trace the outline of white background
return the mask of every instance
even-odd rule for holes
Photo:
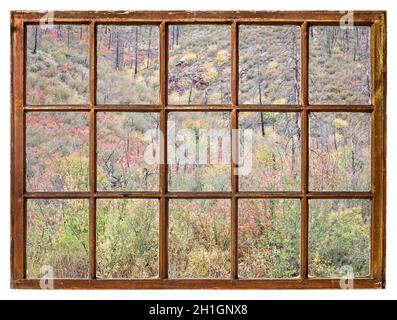
[[[32,1],[24,0],[2,0],[0,15],[0,37],[1,41],[0,80],[1,99],[0,108],[0,299],[169,299],[342,299],[397,299],[397,198],[394,194],[397,190],[397,177],[394,163],[397,163],[397,70],[396,66],[397,52],[396,44],[397,34],[397,7],[393,8],[394,1],[381,0],[349,1],[343,0],[321,1],[292,1],[280,0],[274,1],[256,0],[202,0],[198,1],[156,0],[133,1],[119,0],[102,0],[88,1],[74,0],[62,1],[38,0]],[[387,105],[388,121],[387,170],[388,183],[387,214],[387,286],[385,290],[249,290],[244,291],[196,290],[120,290],[99,291],[87,290],[83,291],[61,290],[10,290],[10,284],[10,187],[10,10],[387,10],[388,52],[388,88]]]

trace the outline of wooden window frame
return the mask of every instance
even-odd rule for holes
[[[385,288],[386,156],[386,11],[354,11],[354,25],[371,26],[371,105],[310,105],[308,99],[308,27],[314,25],[339,25],[343,13],[336,11],[287,11],[283,12],[249,11],[200,11],[196,12],[174,11],[99,12],[95,11],[54,11],[54,23],[88,24],[89,28],[89,54],[90,58],[89,77],[89,105],[31,106],[25,104],[26,24],[37,24],[45,13],[39,12],[16,11],[11,14],[12,49],[11,94],[11,165],[11,288],[40,289],[40,279],[26,279],[26,199],[55,198],[65,199],[80,198],[89,199],[89,277],[85,279],[54,279],[54,289],[301,289],[340,288],[340,279],[308,278],[308,199],[345,199],[354,198],[371,199],[371,241],[370,276],[354,279],[354,288]],[[302,133],[301,170],[301,192],[238,192],[238,176],[231,174],[231,192],[168,192],[167,187],[166,145],[161,143],[160,187],[159,192],[96,192],[96,112],[101,111],[151,111],[160,113],[160,128],[167,140],[166,119],[168,111],[229,111],[231,115],[231,129],[238,129],[238,111],[267,111],[300,112]],[[96,28],[97,24],[154,24],[159,26],[160,56],[160,104],[156,106],[136,106],[96,105]],[[89,113],[89,192],[27,192],[25,186],[25,114],[32,111],[85,111]],[[228,24],[231,28],[231,105],[191,105],[179,106],[167,104],[167,72],[168,24]],[[155,279],[96,279],[96,200],[100,198],[152,198],[160,200],[159,277]],[[230,279],[168,279],[167,243],[168,239],[168,198],[227,198],[231,200],[231,270]],[[239,198],[293,198],[301,200],[301,256],[300,277],[293,279],[238,279],[237,244],[238,202]],[[238,28],[239,24],[261,24],[265,25],[290,24],[300,26],[301,34],[301,76],[300,103],[296,105],[238,105]],[[308,183],[308,113],[315,112],[365,112],[371,114],[371,192],[309,192]],[[237,141],[232,141],[232,153],[236,152]]]

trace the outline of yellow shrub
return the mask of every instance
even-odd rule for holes
[[[221,66],[225,64],[229,61],[229,56],[227,51],[225,50],[219,50],[216,56],[216,64],[219,66]]]
[[[275,61],[270,62],[267,66],[268,69],[275,69],[277,68],[279,64],[278,62],[274,60]]]
[[[187,64],[193,64],[197,59],[197,55],[194,53],[187,53],[187,54],[183,56],[181,60]]]
[[[204,66],[204,74],[205,80],[210,81],[208,82],[214,81],[216,80],[218,76],[218,72],[215,67],[211,64],[210,63],[206,63]]]

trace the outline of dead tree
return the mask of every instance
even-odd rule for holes
[[[57,30],[57,39],[59,42],[62,38],[61,27],[62,26],[58,25]]]
[[[192,103],[191,102],[192,93],[193,89],[194,81],[193,77],[191,77],[191,81],[189,89],[188,104]]]
[[[350,39],[349,32],[348,28],[345,28],[345,29],[342,35],[341,34],[342,44],[342,51],[344,52],[348,52],[350,48]]]
[[[135,55],[134,72],[134,77],[135,77],[138,71],[138,27],[135,27]]]
[[[331,33],[332,31],[328,29],[325,29],[326,37],[326,47],[328,54],[329,57],[331,57],[331,56],[332,50],[331,52],[332,46],[332,35]]]
[[[259,103],[261,106],[262,102],[262,94],[261,81],[261,77],[259,68],[259,64],[257,64],[257,82],[259,98]],[[264,116],[262,111],[261,113],[261,129],[262,135],[264,138],[265,134],[264,121]]]
[[[358,28],[356,28],[355,31],[355,39],[353,51],[353,60],[356,61],[357,56],[359,48],[359,37]]]
[[[72,39],[72,28],[73,27],[69,26],[67,28],[67,47],[69,51],[70,47]]]
[[[298,57],[298,52],[296,44],[296,37],[295,33],[292,32],[292,40],[291,38],[292,44],[292,59],[293,63],[294,79],[294,95],[295,101],[293,102],[298,103],[299,101],[299,67],[300,69]]]
[[[370,80],[370,73],[368,69],[366,72],[366,84],[367,94],[369,101],[370,104],[370,95],[371,89],[370,85],[371,87]]]
[[[111,47],[112,37],[112,32],[110,28],[106,27],[105,31],[106,29],[106,31],[108,30],[109,32],[108,45],[107,47],[109,51]]]
[[[171,39],[170,43],[170,47],[173,48],[175,44],[176,45],[179,45],[180,27],[178,26],[172,26]]]
[[[32,52],[32,54],[36,54],[37,53],[38,43],[38,26],[35,26],[34,42],[34,46]]]
[[[147,58],[147,62],[146,67],[148,70],[150,63],[150,57],[151,45],[151,41],[152,29],[153,28],[149,27],[148,43]]]
[[[171,44],[171,48],[175,47],[174,46],[175,40],[175,26],[172,26],[172,35],[171,40],[172,38]]]
[[[124,45],[122,42],[122,40],[119,32],[117,32],[116,37],[116,58],[115,65],[117,70],[121,70],[123,66],[123,64],[124,56],[123,58]]]
[[[179,39],[180,31],[180,27],[178,26],[176,26],[176,45],[179,45]]]

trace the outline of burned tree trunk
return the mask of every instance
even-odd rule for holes
[[[261,119],[261,127],[262,137],[265,137],[265,130],[264,117],[263,112],[260,113]]]
[[[67,47],[69,51],[70,48],[72,35],[71,28],[72,27],[68,26],[67,31]]]
[[[355,39],[353,51],[353,60],[356,61],[359,48],[359,37],[358,28],[356,28],[355,33]]]
[[[111,47],[112,37],[112,33],[110,28],[108,29],[107,27],[106,30],[109,30],[109,34],[108,45],[108,49],[109,51]]]
[[[331,30],[327,29],[326,30],[326,46],[327,52],[329,57],[331,57],[331,56],[332,50],[331,52],[332,44],[332,39]]]
[[[34,44],[33,51],[32,49],[32,54],[36,54],[37,53],[38,41],[38,26],[35,26]]]
[[[175,26],[172,26],[172,37],[171,48],[175,47],[174,46],[175,40]]]
[[[257,82],[258,88],[259,100],[259,104],[262,104],[262,95],[261,80],[259,68],[259,66],[257,63]],[[264,116],[262,111],[261,113],[261,129],[262,135],[264,138],[265,134],[264,121]]]
[[[296,149],[295,142],[294,138],[295,130],[292,132],[292,136],[291,138],[292,142],[291,149],[291,163],[292,161],[291,171],[294,171],[295,167],[296,159],[295,160],[296,154]],[[298,146],[300,145],[301,135],[299,124],[299,115],[300,114],[296,113],[295,118],[294,125],[296,129],[297,141]]]
[[[61,27],[62,26],[58,25],[57,30],[57,39],[59,42],[62,38]]]
[[[120,34],[118,32],[116,35],[116,68],[117,70],[121,70],[123,66],[123,54],[124,46],[120,38]]]
[[[189,91],[188,104],[192,103],[191,102],[192,91],[193,89],[194,80],[192,77],[190,86]]]
[[[150,26],[149,30],[148,43],[147,57],[147,61],[146,68],[149,68],[150,62],[150,57],[151,43],[151,39],[152,29]]]
[[[138,27],[136,27],[135,30],[135,56],[134,71],[134,75],[135,77],[138,71]]]
[[[176,26],[176,45],[179,45],[179,39],[180,31],[180,27],[178,26]]]
[[[298,52],[296,44],[296,38],[295,33],[292,33],[292,58],[293,62],[294,80],[294,103],[299,103],[299,72],[300,68],[298,58]]]

